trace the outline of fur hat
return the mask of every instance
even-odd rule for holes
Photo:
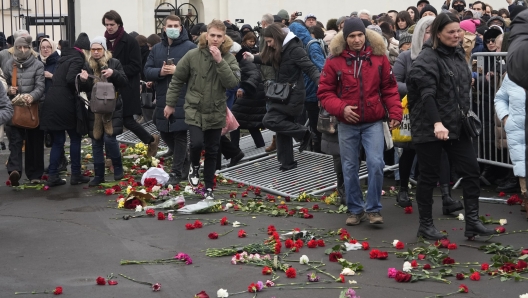
[[[99,44],[103,47],[106,52],[107,50],[107,41],[105,37],[101,36],[96,36],[95,38],[91,40],[90,45],[90,49],[93,44]]]
[[[412,43],[412,34],[410,34],[405,32],[401,34],[400,33],[399,40],[399,48],[401,48],[404,44],[408,43]]]
[[[75,40],[74,47],[76,47],[85,50],[89,51],[90,49],[90,42],[89,38],[87,34],[83,32],[81,32],[78,36],[76,42]]]

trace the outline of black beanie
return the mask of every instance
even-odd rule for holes
[[[420,16],[419,14],[420,19],[421,19],[423,15],[426,11],[430,11],[434,13],[437,17],[438,15],[437,11],[432,5],[426,4],[422,9],[420,12]]]
[[[74,44],[74,47],[89,51],[90,49],[90,41],[88,35],[85,33],[83,32],[79,34],[77,39]]]
[[[361,31],[364,35],[366,30],[363,22],[361,19],[353,17],[354,18],[349,18],[344,21],[344,26],[342,30],[343,32],[343,37],[346,41],[349,34],[356,31]]]

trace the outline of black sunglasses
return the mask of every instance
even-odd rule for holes
[[[486,44],[491,43],[495,43],[496,39],[495,38],[491,38],[491,39],[486,40]]]

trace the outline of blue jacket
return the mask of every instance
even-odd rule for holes
[[[477,35],[476,37],[475,44],[474,48],[472,50],[472,54],[482,52],[486,51],[485,50],[485,46],[483,40]]]
[[[323,67],[325,63],[324,49],[322,49],[319,43],[312,43],[307,51],[310,59],[321,73]],[[305,48],[311,40],[313,40],[308,30],[301,24],[293,22],[289,27],[290,31],[296,35],[302,42]],[[307,75],[303,73],[305,85],[306,95],[305,102],[317,102],[318,100],[316,96],[317,90],[317,86]]]
[[[505,116],[509,116],[503,129],[505,129],[510,157],[514,167],[514,174],[518,177],[526,177],[525,162],[525,148],[526,144],[525,135],[525,121],[526,111],[525,106],[526,98],[526,94],[524,89],[513,82],[506,76],[502,83],[501,87],[495,96],[495,108],[498,118],[502,120]]]
[[[164,132],[183,131],[189,129],[185,121],[185,114],[183,108],[185,101],[185,97],[187,89],[186,86],[181,90],[178,100],[175,113],[167,120],[163,115],[163,111],[166,105],[166,94],[170,83],[172,79],[172,75],[164,76],[160,76],[160,72],[164,62],[173,57],[175,66],[185,54],[189,51],[196,48],[196,44],[189,40],[187,32],[185,28],[183,28],[179,38],[173,41],[171,45],[168,44],[168,38],[164,32],[162,41],[153,47],[148,57],[144,70],[146,80],[155,82],[156,102],[156,109],[154,115],[156,125],[158,130]]]

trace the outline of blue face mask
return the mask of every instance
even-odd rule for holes
[[[171,39],[177,39],[180,35],[180,29],[178,28],[166,28],[166,32],[167,36]]]

